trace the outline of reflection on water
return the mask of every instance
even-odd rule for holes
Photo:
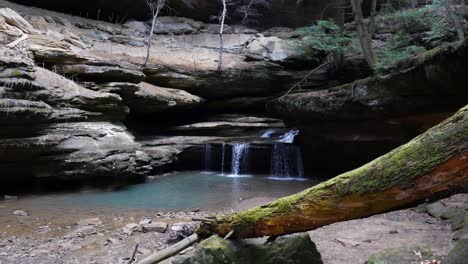
[[[289,195],[300,191],[314,185],[315,181],[301,179],[301,181],[290,179],[278,178],[282,180],[259,175],[246,175],[250,177],[235,175],[209,174],[198,172],[180,172],[157,178],[150,182],[132,186],[116,191],[106,191],[90,190],[79,192],[31,196],[20,199],[18,203],[26,203],[30,206],[40,207],[85,208],[102,207],[117,208],[151,208],[165,210],[180,210],[198,208],[207,209],[228,207],[236,203],[241,199],[246,199],[260,197],[280,197]]]

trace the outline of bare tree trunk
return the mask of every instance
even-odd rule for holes
[[[147,64],[149,60],[150,54],[152,37],[154,33],[154,30],[156,25],[157,19],[161,10],[165,5],[166,0],[158,0],[154,1],[150,0],[146,0],[147,5],[150,10],[153,17],[152,23],[151,30],[149,34],[147,48],[147,52],[145,60],[145,61],[143,65],[144,68]]]
[[[375,29],[375,19],[377,8],[377,0],[372,0],[370,16],[369,27],[369,33],[370,37],[372,37],[374,33]]]
[[[151,29],[150,33],[149,34],[147,48],[147,52],[144,64],[143,63],[144,68],[147,64],[149,60],[150,54],[151,45],[152,37],[154,33],[155,26],[157,19],[157,15],[154,15],[153,18]]]
[[[450,0],[445,0],[444,3],[444,5],[449,17],[457,32],[458,37],[460,41],[464,41],[465,37],[463,29],[457,16],[454,12],[450,4]]]
[[[350,0],[352,7],[354,15],[356,26],[357,31],[364,57],[366,61],[371,68],[375,68],[374,67],[377,62],[377,59],[371,45],[371,39],[366,25],[364,19],[361,7],[361,0]]]
[[[468,182],[468,104],[451,117],[409,142],[361,167],[343,174],[299,193],[279,199],[269,204],[238,213],[221,216],[203,223],[197,232],[201,235],[216,233],[223,236],[234,230],[234,237],[241,238],[281,235],[311,230],[331,223],[364,217],[409,205],[427,198],[436,197],[441,193],[453,187],[458,188],[465,186]]]
[[[226,0],[222,0],[223,8],[223,10],[221,16],[220,26],[219,39],[220,39],[219,48],[218,66],[217,70],[220,72],[222,71],[223,57],[223,51],[224,47],[223,38],[224,26],[226,13],[227,11]]]

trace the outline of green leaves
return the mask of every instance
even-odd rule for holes
[[[349,45],[356,36],[355,33],[347,33],[343,32],[337,24],[332,20],[318,20],[316,24],[309,27],[303,28],[298,31],[304,36],[303,40],[305,45],[309,51],[317,51],[325,53],[345,53]]]

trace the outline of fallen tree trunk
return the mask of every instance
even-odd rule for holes
[[[156,252],[142,260],[137,263],[139,264],[156,264],[177,254],[183,250],[187,248],[198,241],[198,235],[196,234],[192,234],[192,235],[167,248],[160,251]]]
[[[361,167],[343,174],[297,194],[277,200],[269,204],[241,212],[218,217],[212,221],[206,222],[201,225],[197,232],[201,235],[216,233],[223,236],[234,230],[233,237],[244,238],[266,236],[275,236],[311,230],[331,223],[373,215],[423,200],[452,187],[460,186],[468,182],[468,174],[466,170],[468,166],[468,104],[450,118],[409,142]]]

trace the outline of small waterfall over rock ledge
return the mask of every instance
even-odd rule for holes
[[[218,171],[223,175],[228,175],[232,177],[260,173],[258,174],[268,173],[273,179],[299,179],[304,177],[304,173],[301,150],[299,146],[293,144],[295,137],[299,134],[299,130],[288,130],[290,131],[270,129],[259,134],[260,141],[253,140],[249,142],[210,144],[205,144],[204,150],[203,170],[208,173]]]
[[[249,144],[245,143],[241,143],[243,144],[237,144],[233,145],[232,150],[231,174],[232,175],[241,175],[241,173],[245,173],[248,169],[249,148]]]

